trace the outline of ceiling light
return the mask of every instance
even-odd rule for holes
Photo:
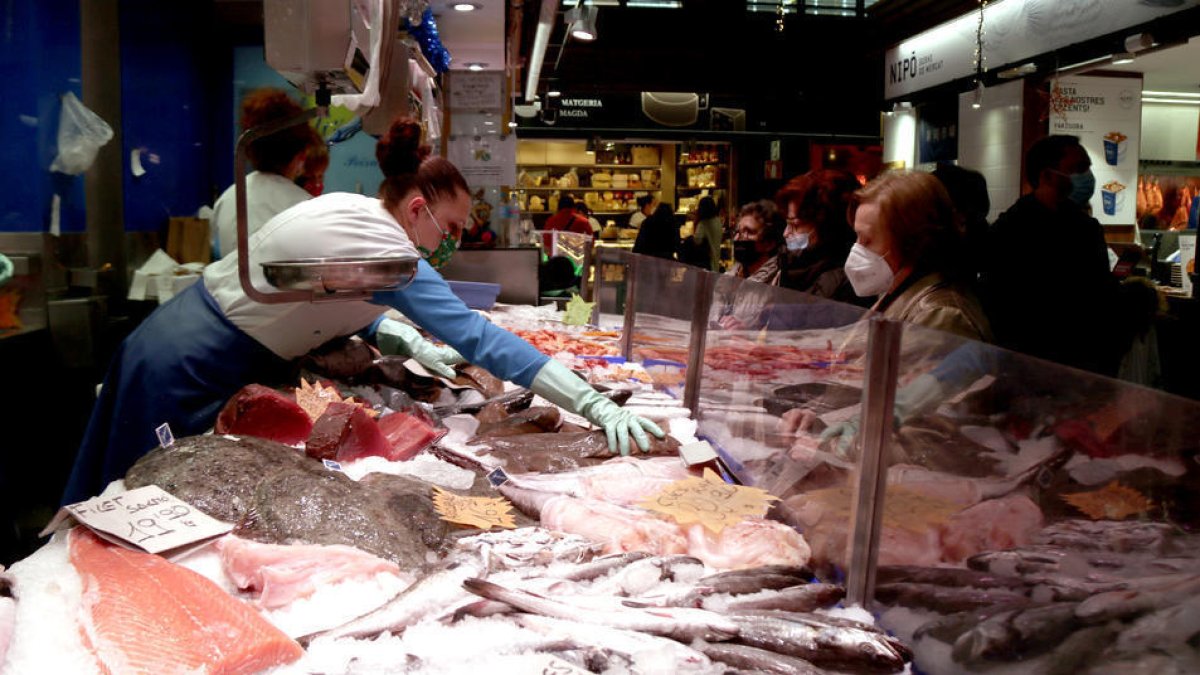
[[[1164,104],[1187,105],[1195,105],[1200,106],[1200,100],[1196,99],[1177,99],[1153,97],[1144,97],[1140,100],[1144,103],[1157,103]]]
[[[477,72],[484,70],[487,64],[483,63],[476,62],[473,62],[465,64],[468,70]]]
[[[516,128],[519,124],[515,121],[511,121],[507,124],[509,128]]]
[[[484,123],[485,126],[494,126],[494,122],[490,120],[485,120]]]
[[[1136,53],[1150,48],[1156,45],[1154,38],[1150,33],[1139,33],[1127,36],[1124,42],[1126,51]]]
[[[974,90],[971,106],[974,109],[980,109],[982,106],[984,87],[983,83],[980,80]]]
[[[1113,54],[1111,62],[1114,65],[1121,65],[1131,63],[1135,60],[1136,56],[1133,52],[1119,52]]]
[[[578,4],[573,8],[567,11],[565,19],[571,36],[579,40],[588,41],[594,41],[597,35],[596,26],[596,20],[597,10],[595,6],[588,4]]]
[[[1156,97],[1194,98],[1200,99],[1200,93],[1173,92],[1167,91],[1157,91],[1145,90],[1141,92],[1143,96]]]
[[[452,6],[455,11],[464,12],[470,12],[480,8],[477,4],[461,2],[455,2]]]
[[[561,92],[557,90],[550,90],[546,92],[546,96],[549,97],[557,97],[561,96]]]
[[[1037,64],[1030,62],[998,72],[997,76],[1002,79],[1012,79],[1032,74],[1037,72]]]

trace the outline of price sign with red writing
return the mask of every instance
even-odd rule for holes
[[[682,525],[699,523],[712,532],[716,533],[748,517],[762,517],[767,512],[770,502],[778,499],[762,489],[725,483],[715,472],[706,468],[703,477],[693,477],[672,483],[654,496],[642,500],[638,505],[649,510],[666,515]]]
[[[187,546],[229,532],[233,525],[213,518],[156,486],[151,485],[107,497],[98,497],[64,507],[49,528],[68,515],[110,541],[155,554]]]

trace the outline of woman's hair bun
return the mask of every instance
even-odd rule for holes
[[[415,173],[423,160],[430,154],[430,147],[421,143],[421,128],[419,123],[408,117],[401,117],[394,120],[385,136],[381,138],[376,147],[376,156],[382,173],[388,177]]]

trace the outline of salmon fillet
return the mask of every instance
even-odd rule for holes
[[[70,536],[70,558],[83,580],[82,634],[105,671],[113,673],[206,673],[219,674],[252,673],[294,661],[304,655],[301,647],[247,606],[199,574],[154,555],[133,551],[104,542],[84,527],[76,527]]]

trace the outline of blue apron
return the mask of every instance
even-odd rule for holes
[[[234,393],[249,383],[269,384],[288,380],[294,374],[289,363],[240,330],[229,321],[200,280],[157,309],[123,341],[112,360],[86,430],[63,497],[64,504],[85,500],[100,493],[108,483],[123,476],[136,460],[159,444],[154,429],[167,422],[175,438],[200,434],[211,428],[221,408]]]

